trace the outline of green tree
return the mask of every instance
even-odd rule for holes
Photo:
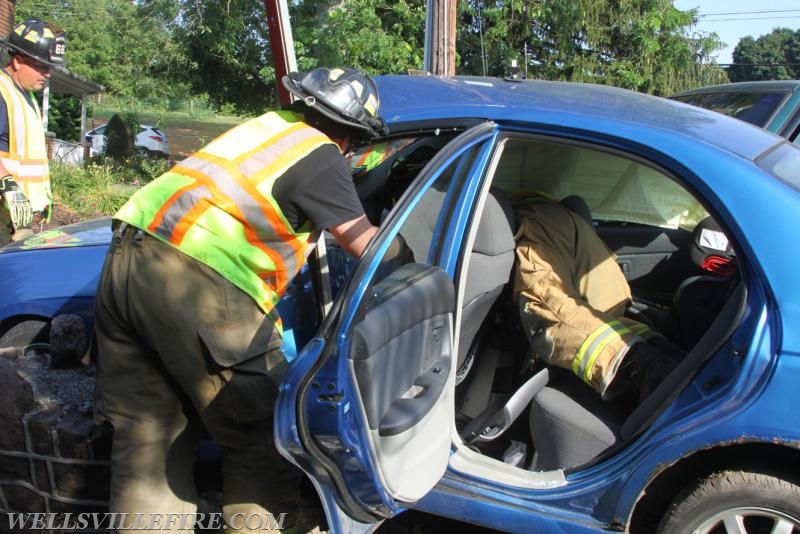
[[[716,34],[690,33],[695,21],[695,12],[677,10],[670,0],[469,0],[462,4],[462,23],[458,47],[462,69],[472,73],[480,73],[484,68],[491,75],[502,75],[513,58],[519,60],[520,65],[527,66],[529,77],[609,84],[654,94],[669,94],[682,89],[711,82],[724,81],[725,75],[721,68],[709,62],[709,55],[722,47]]]
[[[229,0],[222,2],[215,0],[179,0],[177,19],[174,29],[175,36],[190,62],[189,80],[195,93],[206,93],[211,103],[218,108],[229,104],[239,113],[259,113],[275,104],[274,71],[265,13],[264,4],[262,0]]]
[[[219,108],[226,104],[243,114],[258,113],[276,105],[274,66],[263,0],[231,0],[223,3],[212,0],[180,0],[175,34],[191,63],[190,78],[194,92],[207,94],[212,104]],[[307,0],[291,3],[291,21],[298,68],[304,70],[319,66],[345,65],[359,67],[371,73],[395,73],[421,67],[424,26],[424,0],[400,0],[396,2],[369,0],[342,0],[335,2],[324,0]]]
[[[259,113],[275,105],[275,74],[263,0],[105,0],[18,0],[18,17],[42,16],[66,27],[69,39],[67,58],[70,70],[105,85],[109,93],[136,99],[205,95],[216,109],[228,108],[243,114]],[[533,77],[609,84],[655,94],[667,94],[686,88],[727,80],[724,71],[708,59],[721,45],[716,34],[692,34],[696,12],[676,10],[670,0],[465,0],[458,3],[460,20],[457,47],[459,74],[503,75],[513,58]],[[426,0],[296,0],[289,3],[298,67],[303,70],[317,66],[352,65],[372,73],[399,73],[422,66]]]
[[[80,123],[81,103],[79,99],[71,95],[51,95],[50,104],[48,115],[48,130],[54,133],[58,139],[70,141],[79,141],[80,133]]]
[[[135,3],[128,0],[46,0],[20,0],[17,5],[17,20],[36,16],[64,27],[68,39],[66,60],[69,70],[103,85],[108,93],[138,99],[172,94],[176,89],[180,91],[187,60],[181,49],[172,38],[170,25],[177,14],[173,0],[141,0]]]
[[[174,0],[143,0],[133,3],[129,0],[45,0],[20,0],[17,5],[16,20],[32,17],[39,17],[59,25],[66,31],[68,41],[66,59],[69,70],[104,86],[107,93],[129,99],[133,102],[145,99],[178,96],[187,94],[184,72],[187,61],[182,51],[172,37],[169,25],[175,18]],[[59,138],[78,141],[80,126],[80,102],[77,97],[65,95],[52,95],[49,127]]]
[[[800,79],[800,30],[793,31],[787,28],[776,28],[770,33],[759,37],[755,39],[751,36],[744,37],[739,41],[732,54],[733,64],[728,71],[731,81],[784,80]]]
[[[298,3],[293,10],[293,30],[300,69],[312,68],[319,65],[344,65],[360,68],[371,74],[384,74],[403,73],[409,70],[422,68],[425,18],[425,0],[400,0],[392,2],[377,0],[355,0],[332,2],[316,0]]]

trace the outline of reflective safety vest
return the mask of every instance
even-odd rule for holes
[[[351,170],[354,174],[367,172],[381,164],[398,151],[404,148],[416,140],[415,138],[409,138],[383,142],[372,145],[368,145],[359,150],[352,155],[350,161]]]
[[[139,228],[210,267],[251,296],[264,311],[272,317],[279,331],[283,329],[275,307],[288,284],[303,265],[314,241],[310,221],[298,233],[293,230],[272,194],[274,184],[286,171],[314,150],[326,144],[334,144],[326,135],[302,122],[303,116],[290,112],[270,112],[242,124],[224,134],[135,193],[114,217]]]
[[[8,172],[12,174],[30,201],[34,211],[43,211],[51,205],[52,198],[44,130],[41,115],[35,98],[31,98],[32,106],[12,79],[4,70],[0,69],[0,93],[7,107],[9,144],[8,152],[0,151],[0,159]]]

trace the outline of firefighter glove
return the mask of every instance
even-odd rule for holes
[[[31,204],[29,200],[14,179],[12,175],[6,175],[0,179],[0,194],[4,197],[8,207],[12,223],[15,229],[23,228],[28,226],[32,223],[33,217],[33,212]]]

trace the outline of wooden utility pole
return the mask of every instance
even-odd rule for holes
[[[284,106],[292,103],[292,97],[288,90],[282,85],[281,80],[284,75],[297,70],[292,34],[287,2],[286,0],[264,0],[270,43],[274,62],[278,100],[279,105]]]
[[[0,38],[1,36],[4,40],[15,24],[15,10],[16,0],[0,0]]]
[[[457,0],[427,0],[425,37],[424,60],[424,70],[436,75],[455,76],[455,59]]]

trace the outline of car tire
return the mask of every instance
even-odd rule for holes
[[[768,474],[743,471],[722,471],[704,479],[696,486],[674,500],[658,530],[659,534],[668,534],[690,532],[701,534],[729,532],[744,533],[767,532],[800,532],[800,485],[795,481]]]
[[[26,347],[30,345],[49,342],[49,323],[42,320],[26,320],[15,325],[0,337],[0,348],[22,347]]]

